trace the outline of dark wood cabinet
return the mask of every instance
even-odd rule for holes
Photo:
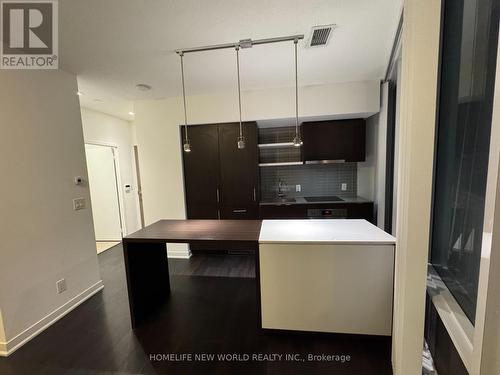
[[[189,126],[188,131],[191,144],[191,153],[182,152],[183,158],[186,210],[187,219],[258,219],[259,215],[258,204],[259,199],[258,142],[257,126],[255,122],[245,122],[243,128],[246,144],[244,149],[237,149],[237,141],[239,134],[239,123],[233,123],[198,125]],[[213,244],[209,247],[191,244],[191,251],[199,251],[216,250]],[[185,139],[181,128],[181,140]]]
[[[220,192],[221,214],[221,219],[258,219],[258,180],[259,176],[258,165],[258,136],[256,123],[243,123],[243,130],[247,147],[243,149],[237,149],[237,141],[239,134],[239,124],[222,124],[218,126],[219,136],[219,148]]]
[[[334,210],[337,212],[342,212],[341,217],[349,219],[364,219],[375,224],[374,211],[373,202],[367,202],[351,203],[348,202],[344,203],[338,203],[330,204],[326,203],[314,204],[267,205],[260,205],[260,219],[309,219],[308,210],[321,210],[325,209]]]
[[[188,153],[183,152],[184,174],[186,206],[186,210],[187,218],[194,219],[217,219],[219,215],[218,210],[219,168],[219,143],[217,126],[209,125],[197,125],[193,126],[189,126],[188,132],[192,151]],[[184,133],[181,138],[184,139]]]
[[[260,205],[260,219],[303,219],[307,218],[307,205],[301,204],[293,204],[288,205]]]
[[[352,219],[364,219],[376,225],[374,214],[374,207],[373,202],[367,202],[365,203],[355,203],[349,204],[347,202],[346,207],[348,214],[347,218]]]
[[[364,119],[351,119],[349,120],[335,120],[329,121],[307,122],[302,123],[301,130],[304,144],[303,147],[304,162],[335,161],[356,162],[365,161],[365,157],[366,127]]]
[[[221,209],[221,218],[226,219],[258,219],[259,215],[259,209],[257,204],[250,204],[246,205],[233,206],[223,205]]]

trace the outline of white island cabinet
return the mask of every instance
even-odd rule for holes
[[[259,258],[262,328],[272,329],[391,336],[392,325],[393,285],[395,248],[395,238],[365,220],[263,220],[259,241]]]

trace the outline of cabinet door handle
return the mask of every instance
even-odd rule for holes
[[[220,201],[220,194],[219,189],[218,187],[216,191],[217,199],[217,203],[221,202]]]
[[[247,209],[235,209],[234,208],[233,213],[246,213],[247,211]]]
[[[256,201],[256,189],[254,186],[253,191],[253,199],[255,203]]]

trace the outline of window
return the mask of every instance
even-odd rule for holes
[[[438,114],[432,232],[430,261],[470,320],[474,324],[480,261],[491,126],[491,122],[496,60],[498,25],[492,21],[494,0],[445,0],[443,17],[439,103]]]

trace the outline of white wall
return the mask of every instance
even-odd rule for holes
[[[0,344],[0,355],[14,349],[31,336],[102,287],[95,246],[91,210],[73,211],[72,199],[78,197],[89,199],[89,188],[74,185],[73,176],[87,175],[79,104],[76,94],[77,86],[75,77],[62,71],[0,71],[0,112],[2,139],[0,150],[0,168],[3,182],[0,186],[0,236],[2,240],[0,251],[0,309],[6,336]],[[56,294],[56,280],[66,279],[68,290],[61,294]]]
[[[163,218],[185,218],[182,166],[180,143],[179,124],[183,123],[183,112],[181,98],[171,98],[163,100],[139,101],[135,103],[135,122],[141,172],[146,225]],[[305,87],[299,89],[299,110],[301,116],[319,116],[332,115],[353,117],[370,115],[379,111],[380,90],[378,81],[369,81]],[[247,92],[243,92],[243,121],[291,118],[294,113],[294,88],[281,88]],[[236,91],[225,93],[188,97],[188,122],[192,124],[237,121],[238,116]],[[184,245],[169,245],[169,248],[180,254],[186,251]]]
[[[376,216],[376,224],[382,229],[384,229],[385,219],[385,199],[386,165],[387,138],[388,102],[388,82],[381,84],[380,108],[380,112],[367,118],[366,127],[366,161],[358,164],[358,173],[357,177],[358,195],[374,202],[374,209]]]
[[[127,233],[131,233],[139,229],[137,195],[136,181],[134,175],[134,164],[133,153],[134,137],[131,123],[127,121],[102,113],[86,108],[81,108],[84,138],[86,143],[98,143],[110,144],[118,146],[119,162],[121,181],[121,186],[119,186],[123,198],[124,212]],[[127,183],[133,187],[132,192],[126,193],[124,187]]]
[[[357,163],[358,168],[357,173],[357,195],[375,202],[375,185],[378,159],[378,155],[377,151],[379,147],[378,143],[379,121],[379,114],[374,115],[369,117],[366,121],[366,155],[365,162],[361,162]],[[376,201],[374,207],[376,210]]]
[[[401,109],[402,87],[401,83],[402,67],[402,60],[400,57],[396,62],[397,75],[398,79],[398,83],[396,89],[396,95],[395,124],[395,131],[394,135],[395,139],[394,154],[394,171],[393,182],[394,180],[393,189],[393,201],[392,224],[392,234],[395,234],[397,217],[398,203],[398,189],[399,187],[397,183],[398,179],[399,168],[400,152],[405,149],[400,149],[400,144],[396,141],[399,139],[399,135],[401,127]]]
[[[377,224],[381,229],[385,229],[385,204],[386,182],[387,150],[387,138],[388,104],[388,91],[389,85],[387,82],[381,85],[381,109],[379,115],[379,120],[378,125],[376,157],[377,162],[375,176],[375,200],[377,216]]]
[[[397,184],[396,261],[393,338],[393,366],[395,375],[420,375],[422,371],[422,348],[424,328],[426,282],[428,257],[430,223],[436,104],[437,94],[437,71],[439,50],[440,20],[440,1],[430,0],[406,0],[404,5],[401,72],[399,83],[401,87],[401,103],[399,129],[396,141],[401,151],[398,156],[397,173]]]
[[[3,319],[1,310],[0,308],[0,343],[5,343],[6,339],[5,338],[5,331],[3,325]],[[3,350],[5,351],[5,347]],[[6,345],[4,344],[3,344],[4,346]],[[0,307],[1,308],[1,304]]]

